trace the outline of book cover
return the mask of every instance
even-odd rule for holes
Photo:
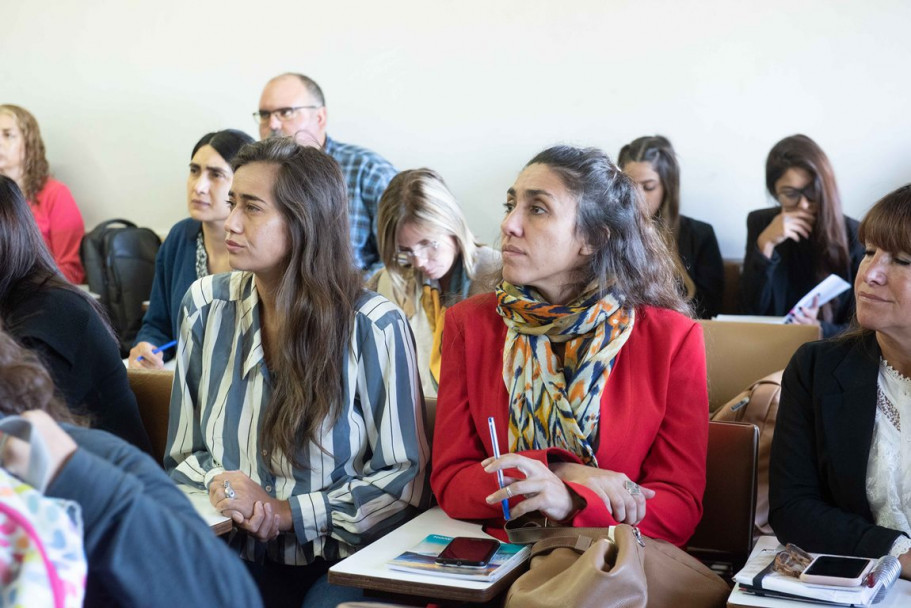
[[[526,560],[530,553],[530,547],[516,544],[502,543],[486,567],[460,567],[436,564],[436,558],[454,537],[431,534],[424,538],[420,543],[386,563],[391,569],[430,575],[485,582],[494,582]]]

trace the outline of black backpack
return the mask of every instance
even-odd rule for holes
[[[144,313],[142,305],[150,296],[155,270],[155,259],[162,240],[150,229],[137,227],[134,223],[121,219],[114,219],[102,223],[84,236],[80,252],[89,289],[100,296],[100,302],[107,312],[111,323],[120,340],[121,356],[126,357],[141,326]]]

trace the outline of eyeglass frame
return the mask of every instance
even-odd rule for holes
[[[398,265],[407,268],[412,267],[418,255],[423,255],[427,260],[435,257],[441,246],[441,242],[435,239],[427,241],[426,245],[419,244],[410,250],[404,250],[396,248],[393,258]]]
[[[788,192],[776,193],[775,198],[783,208],[794,208],[798,206],[802,198],[806,198],[809,203],[819,204],[820,188],[815,180],[803,188],[799,189],[790,187],[786,187]],[[781,201],[784,197],[788,202]]]
[[[251,114],[257,124],[268,124],[273,114],[277,115],[278,120],[283,123],[291,120],[296,116],[297,112],[303,109],[319,109],[323,107],[322,105],[303,105],[299,106],[284,107],[269,111],[265,110],[259,110]],[[282,116],[282,113],[288,113],[288,116]]]

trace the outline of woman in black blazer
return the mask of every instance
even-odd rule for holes
[[[90,296],[64,279],[45,245],[26,201],[15,182],[0,175],[0,313],[8,333],[26,348],[37,353],[42,363],[50,373],[61,396],[71,411],[93,427],[111,432],[147,452],[152,452],[148,436],[142,424],[136,399],[130,388],[116,338],[104,318],[104,312]]]
[[[857,221],[843,215],[839,194],[831,164],[822,149],[806,135],[794,135],[781,140],[770,150],[766,165],[766,183],[768,191],[781,206],[750,212],[747,221],[747,239],[741,283],[742,310],[745,314],[780,316],[787,315],[802,297],[830,274],[835,274],[852,283],[864,251],[857,239]],[[793,311],[794,323],[820,325],[823,337],[833,337],[847,328],[854,310],[854,295],[849,290],[824,306],[805,307]]]
[[[673,147],[667,138],[658,135],[639,138],[621,148],[618,158],[618,166],[639,185],[650,215],[660,227],[670,250],[677,253],[679,257],[675,262],[678,268],[678,278],[698,318],[711,318],[720,312],[724,289],[724,266],[715,234],[711,225],[680,214],[680,198],[679,167]]]
[[[781,543],[793,542],[808,551],[874,557],[890,554],[900,557],[903,577],[911,579],[911,448],[911,393],[911,252],[911,184],[886,196],[871,209],[858,230],[866,249],[855,283],[858,328],[839,338],[806,344],[797,351],[784,373],[780,404],[770,460],[770,522]]]

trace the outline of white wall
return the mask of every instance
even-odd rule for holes
[[[102,0],[27,2],[4,1],[0,54],[0,101],[27,106],[40,121],[54,173],[71,187],[89,225],[120,215],[163,232],[185,215],[185,173],[192,145],[206,131],[235,126],[257,135],[251,117],[266,79],[282,71],[302,71],[319,81],[327,95],[331,136],[375,149],[401,169],[424,165],[440,170],[462,202],[479,237],[494,240],[505,192],[524,163],[543,147],[559,142],[601,146],[614,157],[621,145],[642,134],[662,133],[672,138],[682,162],[683,213],[714,223],[725,257],[742,256],[747,211],[768,204],[763,182],[764,156],[779,138],[801,131],[817,140],[833,161],[848,213],[858,218],[880,196],[911,179],[911,36],[911,3],[906,0],[698,0],[572,0],[498,0],[350,2],[325,3],[224,0],[217,2]]]

